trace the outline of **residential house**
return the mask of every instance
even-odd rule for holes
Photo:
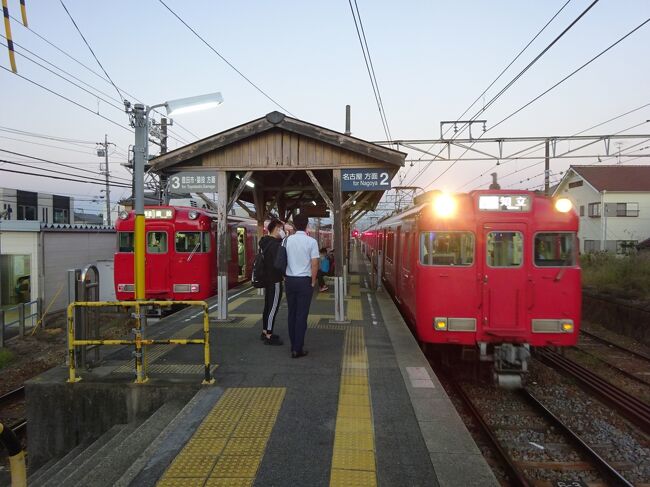
[[[587,165],[583,166],[571,166],[554,191],[552,195],[567,197],[572,200],[580,217],[580,228],[579,232],[580,250],[585,253],[603,251],[619,254],[624,254],[635,248],[638,243],[650,238],[650,165]]]

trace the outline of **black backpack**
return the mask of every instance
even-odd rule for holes
[[[267,279],[265,265],[265,252],[269,247],[270,244],[267,244],[264,250],[260,244],[259,249],[253,262],[251,280],[253,287],[258,288],[262,288],[266,287],[267,283]]]

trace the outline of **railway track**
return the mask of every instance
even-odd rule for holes
[[[25,390],[24,386],[22,386],[0,396],[0,410],[14,406],[18,402],[24,401],[25,395]],[[13,430],[15,434],[22,438],[26,432],[27,421],[24,417],[16,420],[8,425]]]
[[[503,430],[510,432],[514,429],[510,424],[495,426],[493,411],[488,416],[482,411],[486,407],[481,407],[461,385],[453,381],[456,391],[499,456],[512,485],[524,487],[534,486],[541,480],[550,480],[549,476],[562,476],[554,481],[570,485],[582,476],[577,472],[584,472],[583,477],[590,476],[589,481],[602,481],[608,485],[625,486],[633,485],[613,466],[604,459],[578,435],[528,391],[524,389],[513,392],[499,391],[504,394],[510,394],[516,398],[517,414],[527,417],[525,424],[520,427],[522,431],[532,431],[531,436],[541,431],[550,444],[548,453],[544,453],[545,460],[530,460],[529,456],[503,439]],[[531,440],[529,444],[542,450],[547,448]],[[532,427],[540,418],[544,425]],[[562,436],[564,444],[558,444],[558,433]],[[507,419],[513,413],[502,413]],[[522,406],[528,407],[528,410],[521,410]],[[569,461],[560,460],[565,456]],[[566,452],[570,448],[574,453]]]
[[[634,396],[626,392],[570,359],[556,352],[546,349],[536,351],[537,358],[548,365],[569,375],[627,418],[633,425],[647,434],[650,434],[650,405],[640,400]]]

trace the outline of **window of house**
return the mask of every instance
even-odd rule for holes
[[[487,257],[487,264],[491,267],[517,267],[521,265],[523,260],[523,235],[519,232],[500,232],[489,232],[487,235],[486,247]]]
[[[53,222],[56,224],[68,224],[69,222],[69,213],[67,209],[54,208],[53,215]]]
[[[568,187],[571,188],[573,188],[583,186],[583,181],[581,180],[577,181],[576,181],[569,183]]]
[[[207,232],[176,232],[175,239],[175,248],[176,252],[181,253],[209,252],[210,248],[210,234]]]
[[[18,207],[17,220],[37,220],[37,208],[34,206],[19,205]]]
[[[584,205],[580,205],[579,209],[579,213],[582,218],[585,214],[585,209]]]
[[[638,243],[638,240],[616,240],[616,255],[627,255],[634,252]]]
[[[147,232],[147,253],[167,253],[167,232]]]
[[[125,252],[125,253],[134,251],[134,232],[118,232],[118,246],[119,252]]]
[[[601,215],[601,204],[599,203],[589,203],[588,206],[588,216],[591,217],[600,217]]]
[[[474,258],[474,250],[475,242],[474,235],[470,232],[435,232],[422,232],[420,235],[420,261],[422,265],[443,266],[468,266],[473,264]]]
[[[594,240],[584,240],[584,252],[587,253],[593,253],[598,251],[599,250],[598,245],[598,241]]]
[[[639,217],[639,203],[616,203],[616,217]]]
[[[574,233],[547,232],[535,234],[534,251],[535,265],[541,267],[558,267],[571,266],[575,265],[575,260],[576,254],[574,245],[576,240]]]

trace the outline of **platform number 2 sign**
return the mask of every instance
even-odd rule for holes
[[[391,188],[391,176],[389,172],[385,170],[377,169],[359,168],[361,169],[341,169],[341,187],[342,191],[383,191]]]

